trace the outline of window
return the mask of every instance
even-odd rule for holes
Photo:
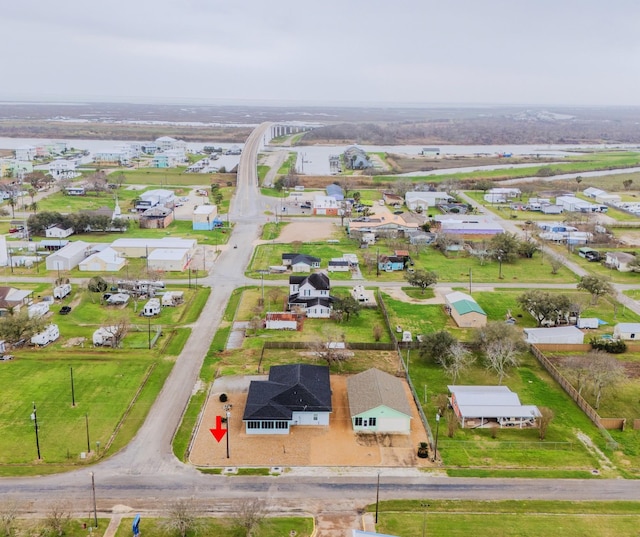
[[[370,417],[369,420],[369,427],[374,427],[376,426],[376,422],[377,418],[375,417]]]
[[[278,429],[288,429],[288,422],[286,421],[276,421],[275,424],[275,428]]]
[[[315,414],[313,414],[313,421],[318,421],[319,418],[317,413]]]
[[[248,421],[247,424],[247,428],[250,429],[256,429],[260,428],[260,422],[258,421]]]
[[[274,422],[270,421],[262,421],[262,428],[265,429],[273,429],[274,427]]]
[[[354,421],[355,426],[362,426],[363,422],[363,421],[362,417],[356,417]]]

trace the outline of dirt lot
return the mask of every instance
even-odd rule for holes
[[[285,226],[276,242],[289,243],[295,241],[300,241],[311,242],[326,239],[331,239],[335,233],[340,233],[341,230],[339,226],[340,220],[332,218],[323,218],[325,217],[311,220],[298,219]]]
[[[224,387],[232,407],[231,412],[229,445],[230,457],[226,459],[226,437],[218,443],[208,429],[215,427],[217,415],[224,415],[223,405],[218,398],[220,392],[212,393],[206,405],[203,419],[197,431],[189,461],[197,466],[228,467],[348,466],[413,467],[430,467],[430,461],[417,458],[416,452],[419,442],[426,441],[427,437],[416,408],[413,412],[411,435],[357,435],[352,431],[346,389],[346,376],[332,374],[331,379],[333,411],[329,427],[313,427],[301,426],[293,427],[289,435],[246,435],[242,420],[247,394],[248,380],[223,380],[227,384],[216,386],[216,390]],[[411,401],[410,390],[405,383],[407,398]]]

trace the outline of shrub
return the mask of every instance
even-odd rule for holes
[[[627,346],[625,342],[621,340],[617,339],[611,339],[591,338],[589,343],[593,349],[602,351],[613,354],[620,354],[626,352]]]

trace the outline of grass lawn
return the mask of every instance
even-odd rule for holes
[[[327,319],[305,319],[303,331],[281,331],[262,329],[250,331],[251,337],[245,340],[245,344],[250,348],[261,348],[265,341],[315,341],[319,338],[332,338],[342,340],[343,336],[346,342],[373,342],[373,326],[384,327],[384,321],[378,309],[368,308],[362,308],[357,316],[351,315],[349,320],[340,323]],[[235,321],[250,321],[260,309],[257,304],[261,296],[261,289],[257,287],[245,289],[236,312]],[[261,314],[263,317],[265,311],[281,311],[288,292],[287,288],[270,287],[265,293],[265,305]],[[343,297],[348,295],[348,289],[335,288],[332,292],[332,296]],[[383,329],[380,343],[390,343],[389,334]]]
[[[0,381],[4,387],[0,394],[0,404],[3,409],[0,419],[0,475],[29,475],[61,470],[82,464],[80,453],[87,450],[85,414],[88,418],[92,451],[96,449],[96,442],[100,441],[102,457],[109,440],[143,381],[150,375],[141,394],[110,449],[109,453],[126,444],[139,428],[172,367],[172,363],[147,354],[116,351],[106,354],[87,350],[60,353],[22,353],[11,362],[3,363],[0,369]],[[36,404],[41,454],[44,463],[35,463],[37,457],[33,422],[30,417],[34,400]],[[76,407],[72,407],[70,373],[73,368]]]
[[[637,534],[639,504],[635,502],[578,502],[556,501],[445,501],[425,498],[421,501],[384,501],[379,503],[379,513],[376,531],[401,537],[413,537],[423,534],[461,536],[485,534],[489,527],[492,534],[504,537],[536,537],[542,535],[562,535],[566,537],[581,537],[585,535],[601,537],[630,537]],[[369,505],[366,510],[373,512],[376,505]]]
[[[412,268],[436,272],[440,282],[468,282],[470,273],[472,282],[481,283],[489,283],[499,281],[500,267],[497,261],[487,261],[483,264],[475,257],[471,256],[465,252],[451,252],[448,257],[438,250],[431,247],[426,247],[419,252],[413,253],[411,257],[415,264]],[[503,283],[572,283],[576,281],[576,276],[565,267],[561,267],[556,274],[553,274],[549,263],[537,252],[532,259],[519,259],[513,263],[502,263]],[[389,281],[396,281],[404,279],[404,272],[399,271],[388,273],[382,271],[378,276],[375,265],[369,266],[361,261],[361,270],[365,278],[382,282]],[[379,249],[380,255],[392,253],[394,249],[391,244],[387,245],[386,241],[380,241],[380,245],[373,254],[374,258]],[[362,255],[361,250],[354,249],[362,261]]]
[[[509,376],[503,383],[517,393],[522,403],[550,407],[556,415],[550,425],[544,442],[540,442],[537,429],[462,429],[455,427],[449,430],[448,412],[440,421],[440,439],[438,445],[447,471],[450,475],[487,476],[501,475],[539,477],[590,477],[592,468],[598,468],[608,477],[619,476],[616,471],[607,472],[600,468],[597,461],[576,437],[576,431],[582,431],[589,435],[600,449],[606,450],[605,443],[598,433],[596,428],[530,354],[522,356],[520,367],[509,372]],[[422,406],[434,430],[438,400],[448,393],[447,385],[452,383],[440,367],[426,362],[415,352],[410,364],[411,378],[421,396],[426,386],[427,403]],[[461,385],[494,385],[498,382],[496,376],[484,368],[481,358],[477,357],[473,366],[464,372],[455,382]]]
[[[301,537],[311,537],[314,527],[313,519],[309,517],[264,517],[252,534],[261,537],[279,537],[286,535]],[[187,537],[194,537],[198,535],[205,535],[211,537],[244,537],[245,531],[234,526],[234,520],[230,518],[202,518],[196,531],[187,532]],[[140,525],[141,534],[152,537],[167,537],[168,533],[163,519],[155,518],[142,518]],[[116,533],[116,537],[130,537],[133,518],[124,518],[121,523]]]

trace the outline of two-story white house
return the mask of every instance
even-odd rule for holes
[[[323,273],[313,273],[307,276],[290,276],[289,281],[289,289],[288,309],[293,310],[298,309],[305,313],[308,318],[329,318],[331,314],[332,308],[333,297],[330,296],[330,281],[328,276]]]

